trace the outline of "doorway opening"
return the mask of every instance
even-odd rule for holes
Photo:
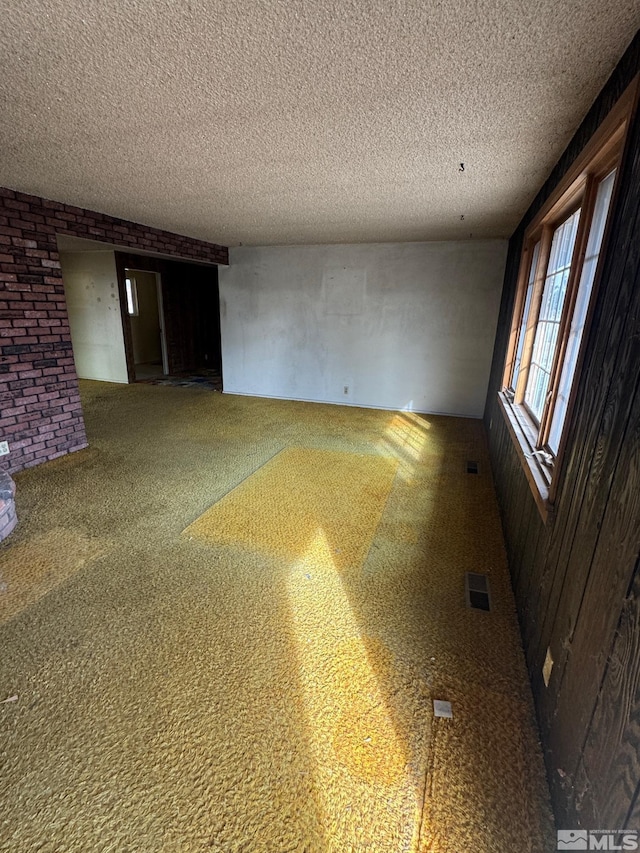
[[[130,323],[132,343],[134,380],[138,381],[165,375],[169,373],[164,322],[163,300],[160,273],[149,271],[125,268],[125,282],[126,308]]]
[[[116,252],[116,263],[129,382],[177,385],[197,385],[210,390],[223,390],[219,295],[217,269],[214,265]]]

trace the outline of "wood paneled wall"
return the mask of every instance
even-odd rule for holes
[[[567,149],[511,239],[485,419],[512,578],[559,828],[640,828],[640,234],[640,114],[635,109],[622,162],[593,320],[585,344],[585,359],[578,381],[576,405],[569,425],[569,443],[563,461],[554,513],[543,523],[497,402],[502,376],[524,230],[640,68],[640,38],[638,33]],[[546,688],[541,671],[549,647],[554,663],[549,684]]]

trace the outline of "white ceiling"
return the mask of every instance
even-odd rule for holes
[[[640,0],[282,0],[0,0],[0,184],[226,245],[426,240],[510,235],[640,25]]]

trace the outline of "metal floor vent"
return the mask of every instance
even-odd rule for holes
[[[479,472],[478,461],[466,461],[466,473],[471,474],[478,474]]]
[[[465,573],[465,592],[468,607],[487,611],[491,611],[491,602],[489,582],[486,575],[470,572]]]

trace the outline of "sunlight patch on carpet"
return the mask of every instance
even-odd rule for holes
[[[0,624],[4,623],[40,599],[104,551],[101,543],[78,532],[62,528],[56,528],[29,540],[15,544],[0,553]]]
[[[421,712],[427,706],[428,688],[424,680],[404,666],[380,639],[363,633],[342,577],[334,565],[329,542],[319,527],[308,549],[291,569],[288,592],[302,692],[317,801],[323,813],[327,850],[375,849],[380,850],[414,849],[421,813],[429,721]]]
[[[320,527],[326,538],[331,565],[342,571],[361,567],[370,547],[396,474],[398,462],[382,456],[300,448],[290,448],[282,451],[214,505],[184,531],[184,535],[212,544],[240,544],[294,561],[304,555]]]
[[[378,447],[386,454],[397,460],[399,468],[399,477],[406,482],[412,482],[415,470],[429,449],[434,450],[435,439],[429,436],[430,423],[422,417],[408,411],[402,411],[393,415],[387,424],[382,437],[376,442]]]

